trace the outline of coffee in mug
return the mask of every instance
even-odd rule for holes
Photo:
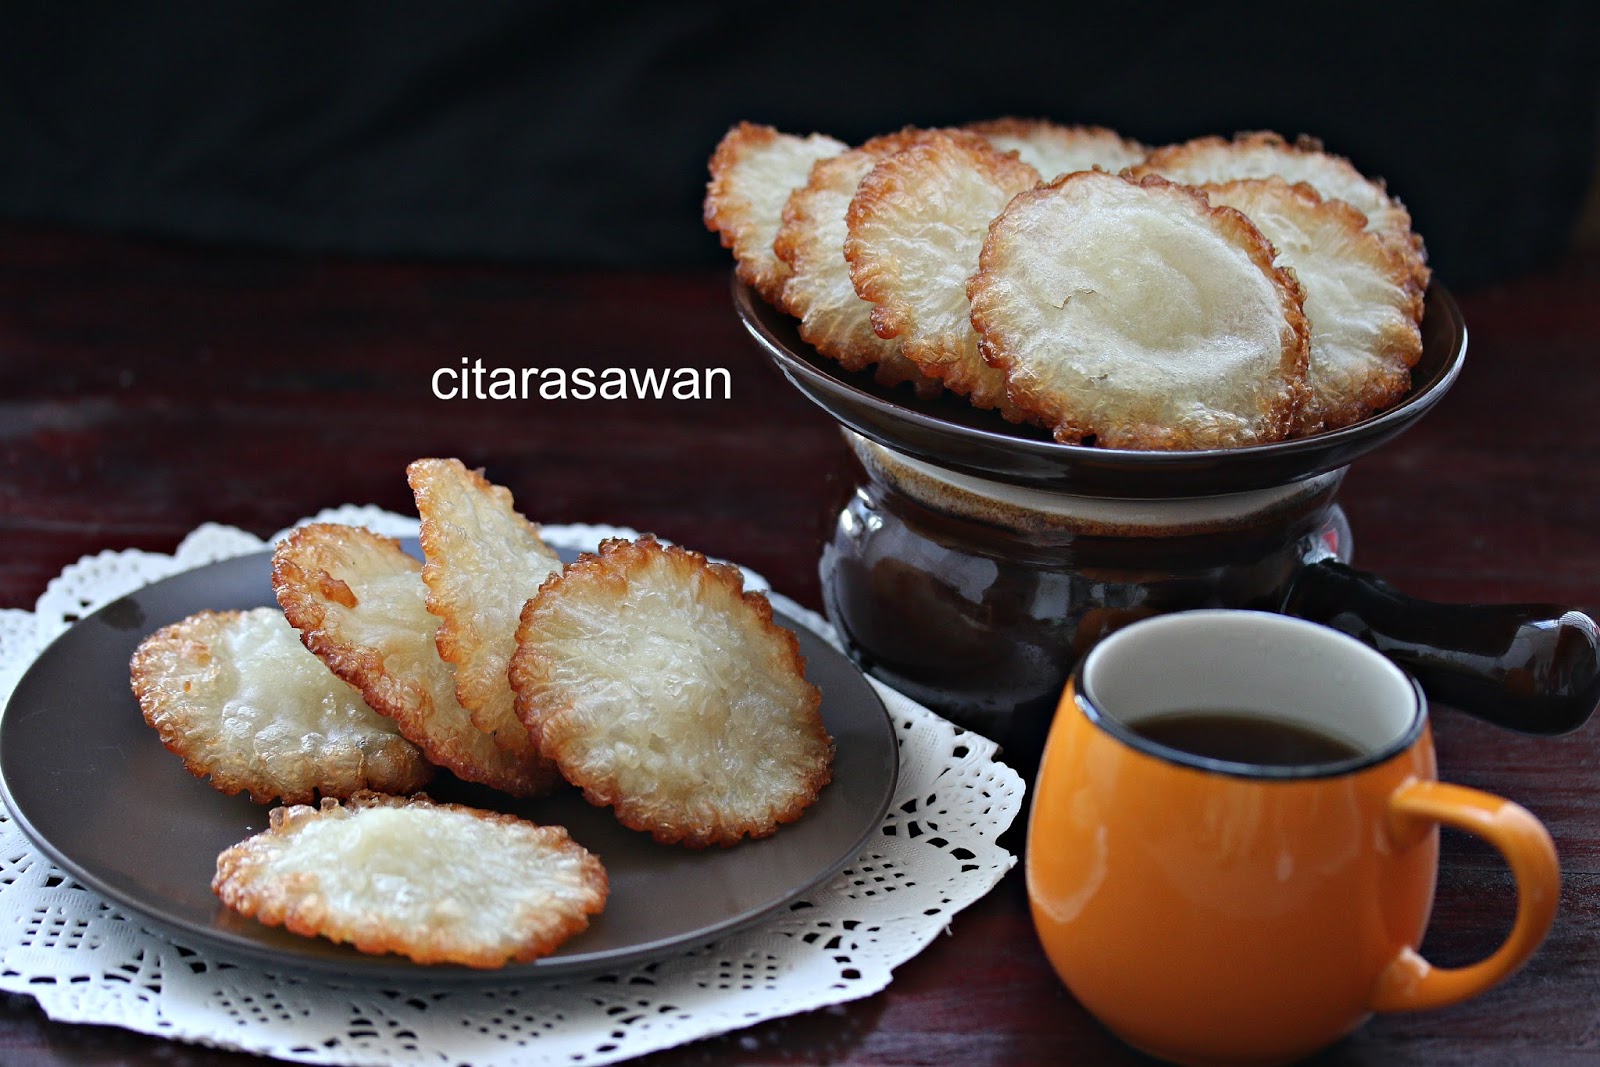
[[[1166,1059],[1193,1064],[1290,1062],[1333,1042],[1373,1013],[1445,1006],[1482,992],[1524,964],[1548,931],[1556,910],[1560,876],[1551,837],[1531,813],[1500,797],[1439,782],[1422,690],[1387,658],[1347,636],[1303,620],[1257,612],[1222,610],[1167,614],[1131,625],[1101,642],[1075,670],[1053,721],[1033,794],[1026,855],[1027,887],[1036,929],[1053,967],[1082,1004],[1129,1044]],[[1463,969],[1434,968],[1417,952],[1431,908],[1441,822],[1481,835],[1503,853],[1516,879],[1519,909],[1510,936],[1488,959]]]
[[[1159,746],[1219,760],[1253,764],[1288,766],[1337,762],[1360,756],[1362,750],[1350,741],[1311,727],[1252,714],[1226,711],[1190,711],[1170,713],[1138,720],[1132,727],[1135,733]]]

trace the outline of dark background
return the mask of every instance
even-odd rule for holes
[[[501,259],[542,264],[667,267],[727,262],[698,219],[707,157],[722,131],[741,118],[856,140],[909,123],[931,126],[1013,113],[1104,124],[1151,143],[1259,127],[1316,135],[1395,191],[1409,205],[1441,279],[1458,288],[1528,271],[1567,249],[1595,166],[1598,6],[1591,1],[1528,5],[1273,4],[854,4],[475,2],[103,3],[0,4],[0,216],[323,251]]]

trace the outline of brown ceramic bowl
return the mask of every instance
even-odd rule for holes
[[[1423,349],[1409,393],[1397,406],[1352,426],[1299,439],[1258,446],[1174,452],[1120,450],[1058,443],[1041,429],[1011,425],[994,413],[976,409],[957,396],[918,399],[909,386],[883,387],[867,372],[847,372],[800,340],[794,319],[764,302],[755,292],[735,279],[732,298],[738,316],[768,358],[797,389],[847,427],[899,453],[958,472],[1020,486],[1092,496],[1147,498],[1217,495],[1281,485],[1340,468],[1397,436],[1429,411],[1452,386],[1466,358],[1467,334],[1459,309],[1446,289],[1436,284],[1427,291],[1422,327]]]

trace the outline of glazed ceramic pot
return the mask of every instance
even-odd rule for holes
[[[1348,463],[1392,440],[1438,403],[1460,372],[1466,353],[1466,331],[1453,300],[1437,285],[1428,292],[1422,329],[1424,349],[1407,396],[1396,407],[1351,427],[1277,444],[1184,452],[1145,452],[1060,444],[1040,430],[1015,427],[952,396],[925,400],[840,369],[799,340],[792,321],[736,282],[733,301],[741,320],[775,367],[802,393],[838,420],[859,472],[820,564],[825,608],[851,655],[870,673],[947,716],[1000,742],[1015,766],[1033,768],[1068,673],[1100,637],[1145,616],[1198,608],[1250,608],[1298,615],[1340,629],[1388,654],[1421,681],[1432,699],[1517,729],[1556,733],[1581,725],[1600,699],[1600,630],[1584,613],[1552,605],[1454,606],[1423,603],[1349,567],[1352,534],[1335,499]]]

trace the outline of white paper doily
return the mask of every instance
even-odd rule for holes
[[[0,988],[34,996],[51,1019],[114,1025],[146,1033],[318,1064],[445,1065],[602,1064],[874,993],[889,983],[891,971],[945,930],[954,914],[990,891],[1016,860],[994,842],[1019,812],[1024,788],[1017,773],[995,760],[995,744],[953,725],[875,681],[899,731],[901,764],[898,791],[880,833],[841,875],[762,926],[650,963],[580,980],[430,985],[424,970],[408,984],[333,979],[309,972],[274,970],[208,946],[182,945],[78,885],[38,853],[0,807]],[[34,611],[0,610],[0,704],[45,645],[80,616],[138,587],[175,573],[264,548],[271,543],[234,528],[207,523],[190,534],[172,556],[136,551],[108,552],[79,560],[51,582]],[[354,522],[393,536],[415,535],[418,521],[374,508],[344,507],[304,521]],[[605,536],[632,536],[632,531],[596,526],[546,526],[542,534],[553,546],[591,549]],[[838,643],[824,619],[769,591],[775,607]],[[747,570],[747,585],[766,589],[766,583]]]

